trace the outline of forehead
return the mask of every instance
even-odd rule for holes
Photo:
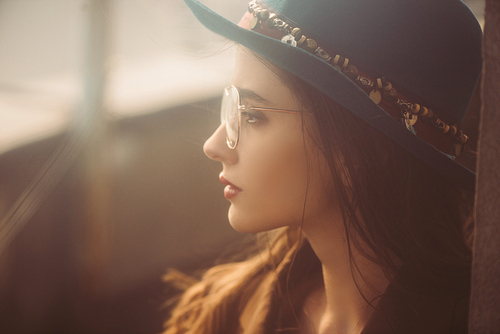
[[[273,71],[260,59],[251,51],[243,46],[239,46],[237,51],[235,65],[231,81],[231,84],[241,90],[247,90],[252,91],[280,108],[285,109],[296,110],[297,106],[294,100],[291,92],[288,87],[283,84],[277,74]]]

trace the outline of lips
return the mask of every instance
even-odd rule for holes
[[[242,190],[230,182],[221,174],[219,177],[220,182],[226,186],[224,189],[224,197],[228,200],[238,195]]]

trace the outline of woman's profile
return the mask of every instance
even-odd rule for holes
[[[474,191],[474,173],[454,161],[456,157],[469,154],[469,138],[460,127],[481,71],[481,30],[472,13],[460,0],[308,0],[283,0],[251,1],[238,26],[229,22],[195,0],[185,0],[192,11],[206,27],[238,44],[235,67],[230,84],[222,93],[221,124],[204,145],[205,155],[223,164],[219,180],[225,185],[224,196],[231,203],[228,214],[230,225],[241,233],[264,233],[268,245],[242,261],[215,266],[207,271],[200,281],[190,283],[166,324],[165,334],[186,333],[466,333],[470,287],[471,253],[469,242]]]

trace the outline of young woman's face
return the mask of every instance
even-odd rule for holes
[[[235,230],[247,233],[266,231],[285,226],[300,226],[303,216],[305,224],[330,210],[325,190],[331,186],[327,164],[318,149],[313,144],[307,134],[303,132],[302,117],[312,117],[308,114],[275,112],[250,110],[242,115],[239,143],[235,149],[230,149],[226,143],[226,127],[223,123],[204,144],[204,151],[208,158],[222,162],[221,182],[227,185],[223,193],[231,203],[228,215],[230,223]],[[298,111],[301,109],[294,99],[289,89],[282,84],[277,76],[250,51],[243,47],[239,47],[231,83],[240,91],[242,105],[253,107],[275,108]]]

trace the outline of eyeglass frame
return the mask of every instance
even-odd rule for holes
[[[224,104],[221,105],[221,124],[226,123],[226,143],[230,149],[235,149],[239,142],[241,127],[241,115],[242,111],[251,110],[260,111],[264,111],[279,112],[291,114],[301,113],[302,111],[291,110],[274,108],[254,107],[249,107],[241,104],[241,96],[238,88],[233,85],[230,85],[224,89],[224,93],[222,101],[224,101],[224,98],[229,90],[233,88],[237,94],[237,98],[238,124],[234,146],[231,145],[230,142],[227,129],[227,121],[222,119],[223,115]]]

